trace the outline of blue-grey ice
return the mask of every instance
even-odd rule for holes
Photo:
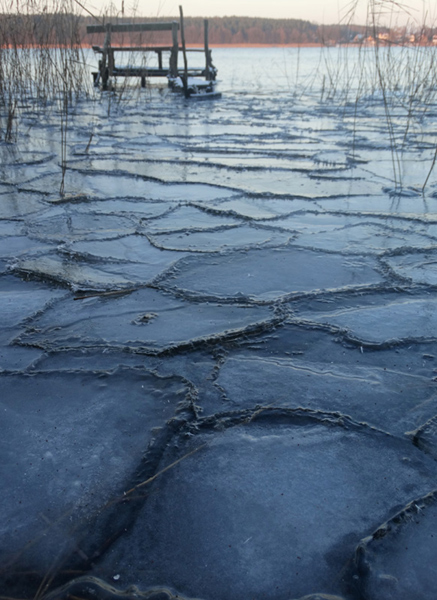
[[[69,299],[53,307],[34,320],[20,338],[21,343],[50,350],[59,350],[69,348],[99,348],[108,350],[112,348],[154,354],[176,349],[193,347],[211,340],[231,339],[246,334],[270,329],[281,319],[268,307],[258,307],[204,303],[200,304],[190,303],[161,294],[154,290],[145,288],[125,295],[99,295],[79,300]]]
[[[278,600],[296,598],[322,590],[333,594],[348,590],[347,565],[360,539],[372,533],[380,523],[395,515],[398,508],[429,491],[437,469],[436,464],[408,442],[351,422],[343,417],[321,413],[254,408],[248,411],[209,418],[183,430],[168,446],[156,468],[157,477],[138,489],[147,489],[147,498],[131,530],[118,541],[94,567],[93,573],[107,581],[113,573],[121,573],[120,581],[124,586],[135,585],[144,590],[166,584],[185,596],[218,600],[225,597],[234,600],[256,597]]]
[[[210,257],[190,257],[179,261],[173,269],[158,280],[157,285],[168,289],[184,291],[198,297],[214,297],[218,299],[229,299],[248,298],[261,301],[272,301],[289,296],[305,293],[319,293],[341,289],[357,289],[381,285],[385,280],[378,270],[378,266],[374,258],[358,257],[350,258],[295,248],[283,248],[285,249],[259,250],[249,253],[236,252]]]
[[[434,491],[424,497],[415,499],[392,519],[382,525],[359,545],[356,558],[356,579],[363,598],[369,600],[428,600],[437,594],[437,570],[434,560],[437,550],[437,519],[436,492]]]
[[[111,372],[99,371],[42,372],[0,374],[1,395],[0,402],[1,419],[0,470],[4,497],[0,519],[1,540],[0,551],[0,585],[2,590],[15,589],[16,580],[24,591],[35,576],[43,578],[49,569],[58,568],[69,555],[83,552],[78,545],[88,531],[89,524],[98,513],[123,493],[131,477],[140,467],[143,453],[154,435],[154,428],[161,427],[186,404],[188,389],[180,377],[161,378],[141,368],[131,369],[121,367]]]

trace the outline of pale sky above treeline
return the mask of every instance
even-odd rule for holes
[[[408,22],[418,25],[425,23],[432,26],[437,24],[437,0],[124,0],[125,14],[132,14],[132,9],[136,8],[137,14],[148,17],[173,17],[179,15],[179,5],[182,4],[185,15],[209,17],[218,16],[245,16],[270,18],[301,19],[320,24],[332,24],[342,22],[349,19],[351,7],[355,7],[353,23],[365,25],[369,6],[375,5],[380,12],[381,24],[391,26],[404,25]],[[91,0],[84,5],[100,12],[108,5],[110,0]],[[112,0],[113,7],[121,6],[122,0]]]

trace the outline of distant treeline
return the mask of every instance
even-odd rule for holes
[[[348,42],[358,34],[365,31],[365,27],[329,26],[322,26],[306,21],[295,19],[273,19],[231,16],[232,17],[217,17],[209,18],[209,44],[216,45],[264,44],[273,45],[302,44],[319,44],[335,42]],[[199,17],[185,17],[184,22],[185,35],[187,44],[203,44],[204,36],[204,19]],[[155,33],[148,36],[158,43],[164,43],[169,41],[170,35]],[[153,22],[159,19],[150,19],[138,18],[134,20],[145,22]],[[118,22],[128,21],[132,23],[133,19],[118,19]],[[164,20],[179,20],[176,17]]]
[[[209,18],[209,41],[211,45],[233,45],[256,44],[278,45],[359,43],[376,35],[380,40],[399,42],[407,41],[412,36],[401,30],[380,29],[376,32],[363,26],[343,25],[318,25],[307,21],[295,19],[272,19],[235,17]],[[92,39],[86,33],[86,26],[100,22],[122,23],[127,22],[153,22],[161,20],[172,21],[178,18],[150,19],[142,17],[98,16],[99,21],[89,16],[74,15],[68,12],[59,13],[21,14],[0,14],[0,46],[15,45],[79,45],[99,42],[96,36]],[[149,44],[171,44],[171,35],[168,31],[143,34],[122,34],[121,44],[135,44],[147,42]],[[187,44],[203,44],[204,36],[204,18],[194,17],[185,17],[185,35]],[[422,42],[431,41],[435,32],[422,30],[419,37]]]

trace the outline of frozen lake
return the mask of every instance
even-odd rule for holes
[[[3,492],[0,515],[0,597],[43,600],[92,599],[310,600],[427,600],[437,596],[436,546],[437,542],[437,173],[432,170],[436,152],[435,48],[383,49],[258,48],[213,50],[222,99],[208,102],[188,101],[164,88],[119,88],[116,94],[98,92],[70,109],[64,143],[65,119],[55,104],[44,111],[30,98],[18,108],[16,143],[0,143],[0,412],[0,469]],[[62,194],[62,155],[66,158]]]

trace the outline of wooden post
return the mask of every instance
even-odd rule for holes
[[[205,62],[205,79],[210,82],[212,78],[211,67],[212,66],[211,55],[209,48],[209,25],[208,20],[204,19],[204,40]]]
[[[172,28],[172,34],[173,44],[170,57],[170,76],[174,78],[178,78],[178,55],[179,51],[178,32],[178,23],[173,21]]]
[[[158,66],[161,71],[163,69],[162,56],[162,51],[160,50],[157,51],[158,57]]]
[[[179,6],[180,14],[181,37],[182,47],[184,62],[184,73],[182,77],[183,86],[185,97],[187,98],[189,97],[188,86],[188,64],[187,60],[185,40],[184,31],[184,24],[183,11],[182,6]]]
[[[108,71],[107,62],[109,58],[108,53],[110,49],[111,43],[111,25],[109,22],[106,26],[106,34],[103,48],[102,59],[100,63],[100,72],[102,83],[102,87],[105,91],[108,86]]]
[[[108,75],[110,79],[113,77],[114,65],[114,52],[112,48],[109,48],[108,51]]]

